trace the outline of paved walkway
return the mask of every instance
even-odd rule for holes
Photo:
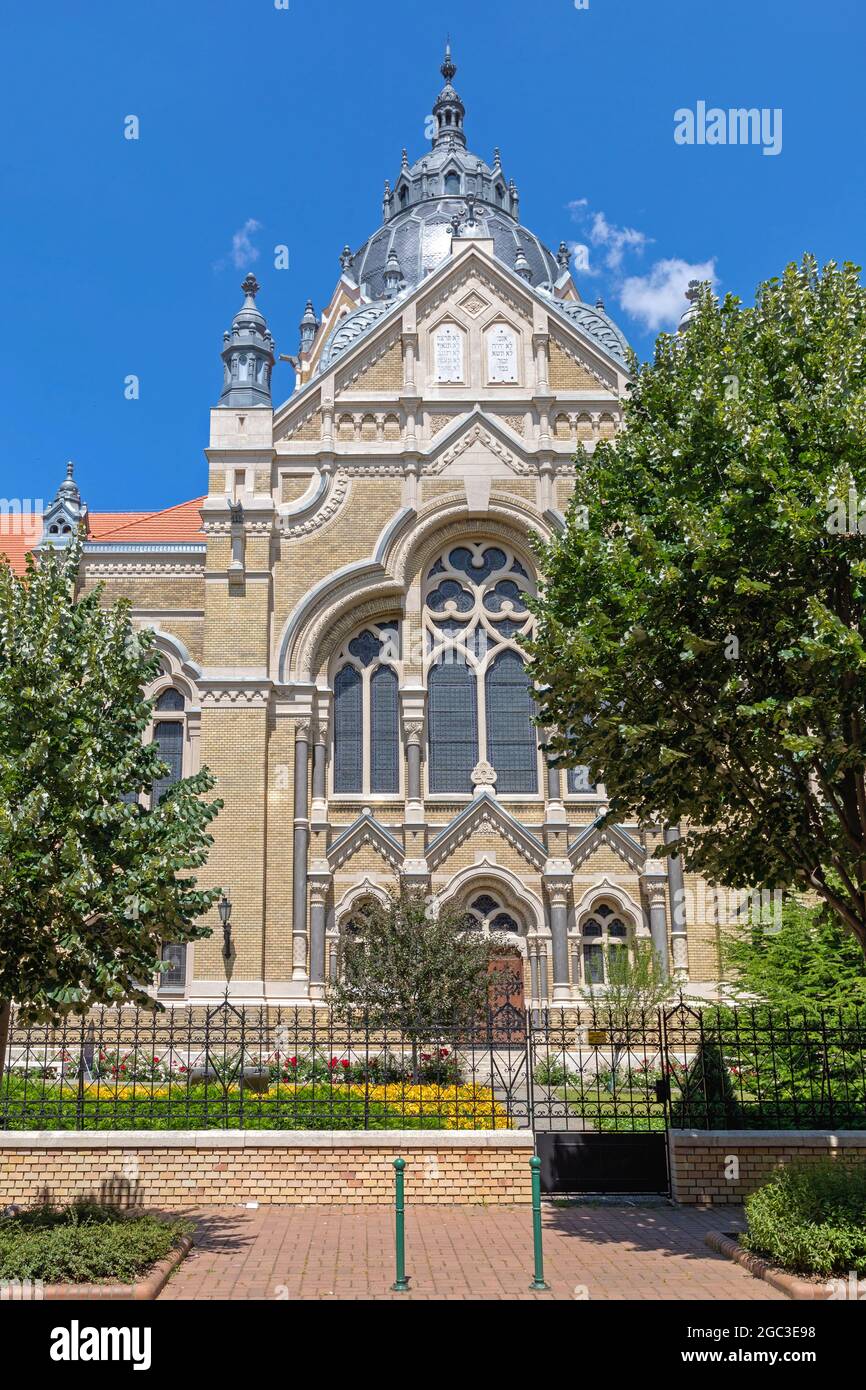
[[[531,1212],[528,1208],[430,1207],[407,1210],[407,1268],[412,1299],[697,1299],[701,1300],[784,1299],[783,1295],[707,1249],[703,1238],[708,1229],[742,1229],[742,1216],[731,1208],[707,1212],[660,1205],[558,1205],[544,1204],[544,1269],[551,1293],[532,1294],[528,1288],[532,1272]],[[164,1299],[356,1299],[407,1298],[388,1290],[394,1275],[393,1212],[386,1208],[291,1207],[263,1206],[257,1209],[213,1208],[192,1213],[198,1223],[197,1244],[160,1296]]]

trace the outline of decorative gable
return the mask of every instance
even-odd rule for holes
[[[593,855],[606,848],[631,869],[638,870],[643,866],[646,856],[645,849],[621,827],[614,825],[601,826],[593,824],[581,832],[569,848],[569,858],[575,870],[585,866]]]
[[[436,836],[428,846],[427,863],[433,871],[473,834],[493,831],[517,851],[520,856],[534,868],[540,870],[545,863],[546,853],[544,846],[486,791],[475,797],[470,805]]]
[[[357,820],[334,840],[329,849],[327,857],[330,868],[336,871],[366,847],[372,848],[388,866],[395,870],[402,864],[404,856],[402,846],[389,831],[376,820],[369,811],[365,811]]]

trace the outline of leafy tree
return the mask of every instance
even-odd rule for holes
[[[21,578],[0,564],[0,1036],[8,1032],[11,1000],[17,1003],[22,1023],[52,1022],[95,1005],[129,1002],[156,1007],[142,982],[151,982],[160,970],[163,944],[191,941],[210,933],[195,924],[219,895],[219,889],[198,889],[193,871],[205,864],[211,840],[207,829],[221,803],[202,799],[215,783],[206,769],[176,784],[152,809],[135,803],[167,770],[155,745],[141,743],[152,709],[140,692],[159,670],[150,633],[134,631],[126,602],[103,607],[99,589],[76,598],[80,544],[61,552],[50,551]]]
[[[590,1009],[593,1026],[607,1033],[612,1052],[611,1073],[611,1088],[615,1089],[620,1061],[632,1051],[644,1054],[647,1042],[660,1047],[658,1010],[671,1002],[677,993],[677,986],[662,974],[657,954],[650,941],[638,940],[631,951],[622,946],[608,948],[606,955],[605,984],[585,984],[579,991],[582,1002]]]
[[[466,913],[446,904],[434,912],[424,892],[400,886],[383,902],[371,900],[357,919],[357,934],[345,943],[339,979],[331,986],[331,1003],[340,1011],[364,1010],[372,1026],[399,1026],[412,1040],[414,1050],[421,1040],[454,1023],[472,1023],[486,1005],[490,943],[478,933],[466,930]]]
[[[783,906],[780,930],[768,931],[760,923],[730,931],[723,940],[723,958],[734,996],[755,998],[778,1009],[841,1008],[856,1004],[866,1005],[866,970],[862,954],[857,943],[834,914],[788,899]]]
[[[833,910],[866,952],[866,513],[866,295],[856,266],[828,264],[821,273],[811,256],[759,287],[752,309],[729,296],[719,305],[706,286],[686,334],[658,338],[653,362],[635,370],[623,435],[589,454],[579,446],[576,487],[563,534],[540,551],[547,580],[540,599],[534,673],[541,697],[540,723],[558,729],[551,751],[568,765],[587,764],[608,789],[610,818],[680,825],[681,837],[658,853],[682,851],[691,869],[727,886],[808,889]]]

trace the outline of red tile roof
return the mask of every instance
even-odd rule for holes
[[[89,537],[90,541],[123,542],[193,542],[202,540],[200,510],[205,497],[198,497],[163,510],[148,512],[88,513]],[[0,515],[0,556],[6,555],[15,574],[24,574],[26,554],[38,544],[42,531],[42,515]]]

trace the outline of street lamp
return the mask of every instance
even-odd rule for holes
[[[224,940],[223,949],[223,957],[230,960],[232,952],[231,927],[230,922],[232,907],[231,902],[224,894],[219,901],[218,906],[219,916],[222,924]]]

